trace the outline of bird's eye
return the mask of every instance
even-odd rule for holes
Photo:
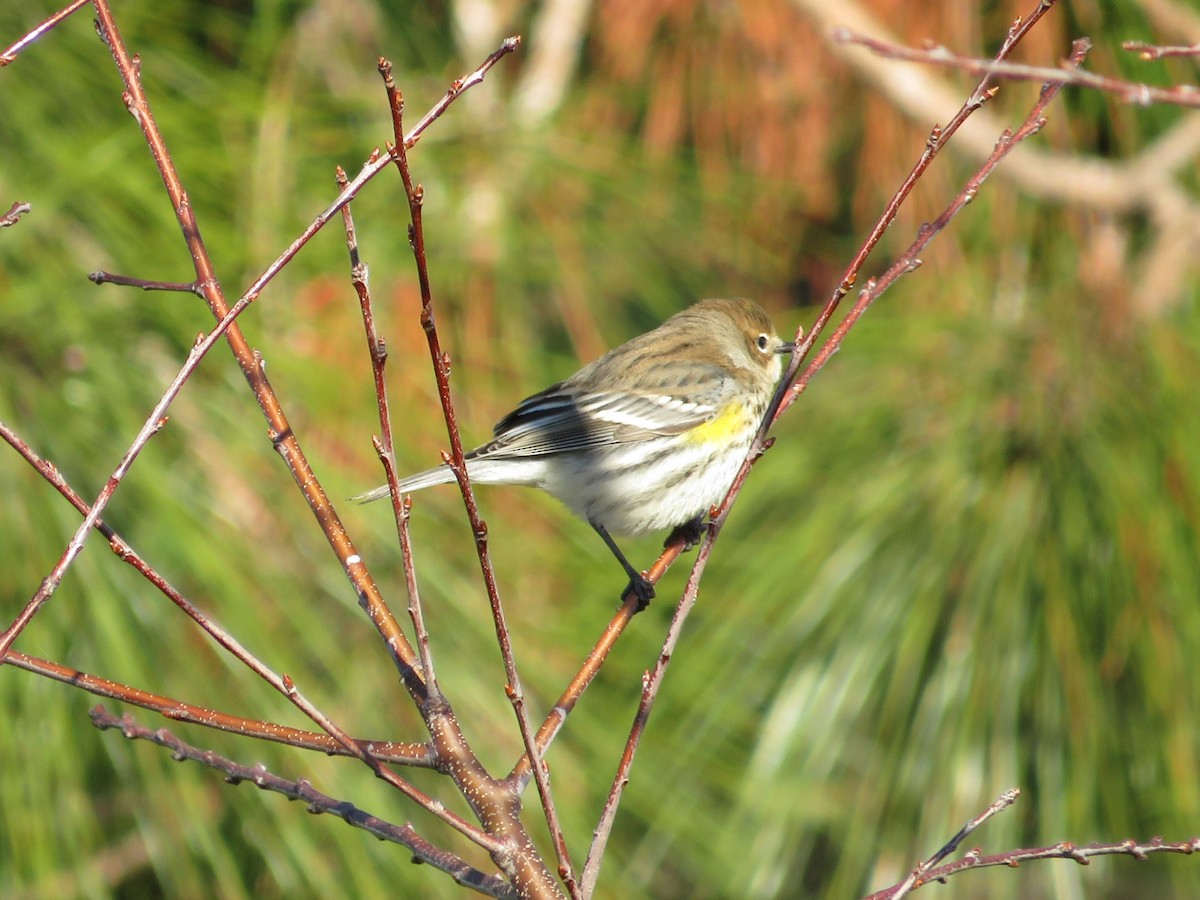
[[[759,349],[763,351],[767,351],[769,344],[769,335],[764,333],[759,335],[756,342]]]

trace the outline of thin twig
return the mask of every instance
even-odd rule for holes
[[[186,703],[178,699],[142,690],[11,649],[6,660],[7,665],[76,687],[93,694],[143,708],[173,720],[334,756],[351,756],[355,755],[328,734],[293,728],[272,722],[250,719]],[[428,744],[361,739],[355,739],[355,744],[363,751],[382,761],[423,768],[433,768],[436,762]]]
[[[716,519],[709,525],[684,590],[675,611],[653,670],[643,677],[643,688],[636,713],[600,818],[595,829],[581,878],[582,891],[585,898],[593,896],[602,863],[621,798],[629,780],[629,775],[647,723],[687,619],[698,597],[699,585],[723,521]]]
[[[890,895],[890,900],[898,900],[929,880],[928,873],[955,851],[967,837],[988,820],[1013,804],[1020,794],[1019,788],[1012,788],[1002,794],[984,811],[970,820],[937,852],[914,868],[906,880],[896,887]]]
[[[300,692],[289,676],[276,673],[215,622],[207,617],[140,557],[112,529],[105,525],[71,488],[53,466],[40,458],[1,421],[0,435],[56,487],[80,513],[107,537],[118,556],[132,565],[220,646],[232,655],[323,729],[350,755],[365,763],[383,780],[475,842],[490,850],[498,849],[498,843],[483,831],[452,813],[387,767],[318,709]],[[125,699],[140,706],[151,706],[151,695],[129,687]],[[171,718],[170,708],[158,710]],[[247,734],[252,727],[247,723]]]
[[[27,202],[14,202],[6,213],[0,216],[0,227],[10,227],[17,224],[21,216],[31,211],[31,204]]]
[[[641,602],[631,589],[624,597],[623,601],[583,662],[545,718],[536,735],[538,749],[544,754],[584,692],[599,672],[613,647],[640,608]],[[685,550],[683,542],[671,542],[645,575],[649,582],[656,583]],[[524,753],[514,766],[508,778],[518,780],[522,788],[531,774],[528,755]]]
[[[0,665],[4,662],[7,653],[15,640],[50,599],[61,582],[68,568],[81,551],[84,540],[99,520],[101,513],[140,452],[150,440],[166,423],[165,409],[180,389],[191,369],[186,367],[186,375],[183,371],[177,376],[142,427],[134,441],[108,480],[52,569],[22,609],[0,636]],[[219,331],[215,330],[200,343],[194,346],[188,358],[189,364],[198,362],[220,337]],[[232,320],[232,314],[224,323],[226,328]]]
[[[1121,44],[1122,49],[1132,52],[1136,52],[1143,60],[1156,60],[1173,57],[1187,57],[1200,56],[1200,43],[1182,46],[1162,45],[1157,45],[1134,41],[1128,41]]]
[[[63,9],[51,15],[31,31],[0,53],[0,68],[8,65],[15,61],[17,54],[23,50],[70,15],[91,2],[91,0],[76,0]]]
[[[998,866],[1016,867],[1025,862],[1053,859],[1070,859],[1087,866],[1092,858],[1113,855],[1126,855],[1138,860],[1145,860],[1153,853],[1175,853],[1187,855],[1200,853],[1200,835],[1182,841],[1168,842],[1158,836],[1147,842],[1138,842],[1131,839],[1117,842],[1096,842],[1081,846],[1069,841],[1041,847],[1016,849],[989,855],[982,854],[979,849],[970,850],[960,859],[937,868],[921,866],[902,883],[870,894],[862,900],[897,900],[930,883],[945,882],[948,878],[969,870]],[[1011,803],[1015,790],[1005,793],[987,810],[967,824],[951,842],[955,847],[972,831]],[[953,852],[953,848],[948,845],[933,858]]]
[[[1175,853],[1187,855],[1200,853],[1200,835],[1178,841],[1167,842],[1159,836],[1143,843],[1131,839],[1115,842],[1093,842],[1082,846],[1070,841],[1042,847],[1012,850],[990,855],[971,853],[963,859],[930,871],[926,883],[941,881],[961,871],[997,866],[1015,867],[1024,862],[1047,859],[1071,859],[1082,865],[1088,865],[1091,859],[1102,856],[1126,855],[1142,862],[1154,853]]]
[[[432,288],[428,270],[423,225],[424,189],[412,179],[403,134],[403,97],[393,81],[391,62],[381,57],[378,66],[389,100],[396,143],[390,150],[402,180],[408,201],[410,216],[409,240],[416,266],[421,299],[420,322],[425,333],[451,448],[450,455],[442,455],[456,477],[475,540],[477,554],[492,613],[507,680],[506,693],[512,703],[524,745],[533,760],[535,781],[559,865],[559,873],[572,896],[577,894],[570,858],[550,790],[548,772],[538,753],[532,726],[529,719],[487,539],[487,527],[481,516],[469,478],[449,380],[450,359],[441,346],[435,320]],[[509,814],[502,803],[491,805],[490,815],[504,819]],[[517,44],[507,42],[494,55],[495,59],[516,48]],[[508,783],[503,790],[515,797],[519,796],[515,783]],[[463,768],[479,765],[472,755]],[[506,822],[508,828],[523,828],[519,822]]]
[[[389,609],[305,455],[257,356],[239,327],[232,326],[234,318],[260,295],[261,291],[324,223],[370,179],[362,173],[316,221],[258,278],[232,308],[228,304],[190,202],[140,82],[140,63],[127,51],[107,0],[95,0],[97,29],[109,50],[126,88],[122,98],[139,125],[155,161],[193,261],[196,279],[213,314],[221,323],[198,355],[194,353],[179,374],[179,386],[191,373],[216,338],[225,335],[231,351],[266,419],[272,444],[288,468],[381,637],[410,695],[419,702],[425,692],[418,670],[416,654]]]
[[[759,445],[768,431],[801,393],[794,383],[801,368],[843,299],[855,284],[868,257],[894,220],[902,204],[949,139],[955,134],[965,121],[995,95],[997,90],[990,76],[984,76],[977,84],[969,97],[945,126],[935,125],[920,156],[907,177],[888,203],[862,246],[854,256],[819,316],[806,336],[797,330],[796,348],[781,380],[780,386],[769,407],[759,434]],[[1013,23],[995,57],[996,62],[1005,60],[1052,7],[1056,0],[1040,0],[1031,12]]]
[[[487,541],[487,527],[480,515],[468,474],[449,381],[450,363],[448,354],[443,351],[437,331],[424,241],[423,220],[424,188],[413,181],[407,159],[407,151],[403,139],[403,97],[393,80],[391,62],[381,58],[377,65],[383,79],[392,115],[396,143],[391,155],[402,179],[410,211],[409,241],[415,260],[421,298],[420,322],[426,338],[451,448],[449,463],[457,478],[466,507],[485,583],[498,629],[502,633],[500,642],[507,672],[511,658],[511,648]],[[514,673],[509,671],[510,686],[513,682]],[[394,505],[400,498],[393,497]]]
[[[93,723],[100,730],[117,729],[129,740],[144,740],[170,749],[176,760],[192,760],[224,773],[228,782],[235,785],[245,781],[261,789],[279,793],[291,799],[303,801],[310,812],[331,814],[381,839],[402,845],[413,852],[416,861],[426,863],[451,875],[458,883],[494,897],[513,898],[517,893],[503,880],[476,870],[455,855],[439,849],[418,835],[410,824],[398,826],[366,813],[347,801],[337,800],[318,791],[306,780],[289,781],[271,773],[261,764],[250,767],[239,764],[213,751],[201,750],[183,741],[166,729],[151,730],[138,725],[128,714],[118,718],[97,705],[90,713]]]
[[[1200,107],[1200,91],[1194,85],[1181,85],[1165,88],[1104,76],[1079,68],[1065,66],[1061,68],[1031,66],[1004,61],[973,58],[957,54],[942,46],[935,46],[919,49],[902,46],[842,29],[835,29],[831,36],[834,41],[862,46],[885,58],[941,66],[991,78],[1019,81],[1030,81],[1087,88],[1115,95],[1129,103],[1142,106],[1163,103],[1193,108]]]
[[[341,209],[350,264],[351,281],[357,295],[372,367],[380,425],[380,436],[375,442],[377,452],[385,468],[389,484],[394,488],[391,493],[409,600],[408,609],[414,627],[421,672],[429,699],[436,701],[442,696],[434,671],[428,633],[425,626],[413,561],[409,517],[410,503],[394,490],[396,480],[392,426],[386,386],[387,349],[376,328],[373,303],[369,285],[369,269],[360,256],[354,222],[349,202]],[[344,191],[348,179],[340,165],[336,170],[336,182]]]
[[[937,219],[921,227],[915,240],[878,279],[871,279],[851,309],[791,387],[788,396],[794,396],[803,391],[811,379],[837,351],[849,330],[879,296],[899,278],[921,266],[919,254],[974,197],[992,170],[1020,143],[1040,130],[1044,124],[1043,113],[1047,105],[1061,91],[1062,83],[1052,83],[1043,86],[1038,98],[1024,122],[1014,133],[1006,132],[998,140],[992,153],[967,182],[963,189]],[[1085,38],[1075,42],[1070,60],[1074,63],[1081,62],[1091,45]]]
[[[147,291],[185,292],[204,297],[203,288],[196,282],[185,283],[150,280],[110,273],[103,271],[95,271],[88,274],[88,279],[97,284],[111,284],[134,287]]]

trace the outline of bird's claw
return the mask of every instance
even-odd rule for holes
[[[643,575],[634,573],[622,596],[624,599],[632,594],[637,600],[636,613],[643,611],[649,606],[650,602],[656,595],[654,585]]]

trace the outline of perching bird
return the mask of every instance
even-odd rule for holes
[[[779,338],[765,312],[750,299],[709,299],[676,314],[654,330],[626,342],[559,383],[524,400],[495,426],[492,441],[465,454],[468,475],[474,484],[510,484],[537,487],[547,491],[591,524],[623,566],[643,608],[654,595],[653,585],[629,563],[610,534],[638,535],[702,522],[709,509],[723,499],[747,453],[781,373],[780,354],[790,352],[794,345]],[[398,487],[403,494],[455,480],[450,468],[443,465],[399,480]],[[353,499],[365,502],[388,496],[387,484]]]

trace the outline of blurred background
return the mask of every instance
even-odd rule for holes
[[[1198,116],[1067,89],[1026,152],[1004,164],[910,275],[873,308],[783,422],[724,530],[627,790],[600,883],[602,897],[847,898],[892,884],[1010,786],[1023,797],[968,842],[989,852],[1058,842],[1187,837],[1200,831],[1200,603],[1200,414]],[[1032,3],[638,0],[418,3],[159,0],[116,7],[228,295],[236,296],[335,195],[334,165],[354,173],[391,130],[375,58],[391,58],[411,122],[512,32],[525,43],[429,131],[410,159],[426,190],[427,240],[443,345],[450,351],[464,440],[479,443],[513,403],[703,296],[753,296],[770,309],[782,333],[809,324],[926,140],[970,92],[972,78],[830,47],[824,29],[839,22],[987,56]],[[156,171],[85,9],[0,71],[0,206],[28,200],[34,211],[0,236],[0,415],[92,498],[211,317],[198,298],[89,284],[92,269],[186,282],[192,268]],[[93,696],[10,668],[0,671],[0,893],[7,897],[459,896],[449,879],[343,824],[89,725]],[[207,358],[105,516],[170,581],[357,736],[416,739],[421,728],[353,594],[266,436],[265,423],[223,346]],[[331,497],[348,497],[383,481],[369,438],[378,430],[367,354],[339,226],[313,241],[241,319]],[[94,536],[52,601],[16,644],[17,649],[192,702],[305,727],[297,712],[217,651]],[[591,529],[533,490],[485,488],[479,493],[532,709],[551,704],[613,610],[623,580]],[[469,532],[453,487],[419,496],[412,520],[423,597],[445,688],[485,762],[507,772],[518,744]],[[421,329],[401,183],[387,172],[353,205],[389,357],[401,469],[432,466],[446,442]],[[568,843],[581,861],[690,556],[628,631],[549,754]],[[1119,42],[1195,43],[1200,20],[1189,0],[1068,1],[1045,17],[1016,58],[1054,66],[1078,35],[1091,37],[1090,69],[1156,84],[1195,83],[1194,61],[1142,62]],[[1163,856],[971,872],[938,891],[960,897],[1198,896],[1200,863]],[[0,619],[10,622],[58,557],[79,519],[12,451],[0,453]],[[296,779],[444,842],[484,868],[489,862],[352,764],[179,725],[183,738]],[[1023,120],[1037,86],[1009,84],[930,170],[864,274],[877,274],[944,207],[1002,130]],[[349,529],[398,612],[406,597],[388,509],[341,505]],[[14,41],[53,9],[50,4],[0,4],[0,45]],[[627,543],[634,563],[648,566],[660,543]],[[438,778],[415,772],[414,781],[460,808]]]

